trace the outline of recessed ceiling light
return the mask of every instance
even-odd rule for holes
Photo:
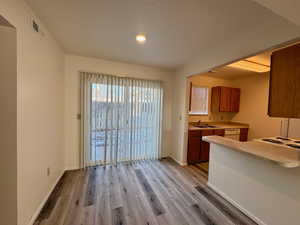
[[[136,35],[136,41],[141,44],[144,44],[146,41],[146,36],[143,34],[140,34]]]

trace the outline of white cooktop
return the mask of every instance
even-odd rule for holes
[[[279,146],[283,146],[288,148],[296,150],[300,150],[300,140],[298,139],[286,138],[278,136],[279,137],[274,137],[264,138],[256,139],[253,141],[257,141],[265,143]]]

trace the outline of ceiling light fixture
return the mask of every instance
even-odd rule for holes
[[[246,70],[252,71],[255,72],[262,73],[269,72],[270,70],[270,66],[266,65],[251,61],[247,60],[243,60],[227,65],[230,67]]]
[[[140,34],[136,35],[136,41],[141,44],[144,44],[146,41],[146,36],[143,34]]]

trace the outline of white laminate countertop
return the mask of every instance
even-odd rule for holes
[[[216,126],[215,128],[202,128],[191,125],[189,125],[189,130],[203,130],[220,129],[230,129],[237,128],[235,129],[244,128],[249,128],[249,125],[244,123],[230,122],[202,122],[200,123]]]
[[[283,167],[290,168],[300,167],[300,150],[295,149],[291,149],[287,147],[274,145],[257,141],[241,142],[219,136],[207,136],[202,139],[207,142],[221,145],[240,152],[244,152],[262,158],[273,161]]]

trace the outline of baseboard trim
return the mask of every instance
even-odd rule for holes
[[[65,168],[65,171],[69,171],[80,170],[80,168],[78,167],[68,167],[70,168]]]
[[[265,223],[255,216],[250,212],[241,206],[231,198],[223,192],[221,191],[213,185],[212,184],[208,182],[207,185],[210,188],[215,192],[218,194],[234,206],[258,224],[261,225],[268,225]]]
[[[186,162],[184,163],[175,159],[173,156],[167,156],[171,158],[175,161],[175,162],[181,166],[187,166],[187,163]]]
[[[53,191],[55,187],[63,175],[66,171],[65,169],[58,177],[54,183],[45,197],[39,206],[36,211],[31,218],[30,223],[29,221],[28,225],[33,225],[40,213],[42,209],[46,203],[48,199]]]

